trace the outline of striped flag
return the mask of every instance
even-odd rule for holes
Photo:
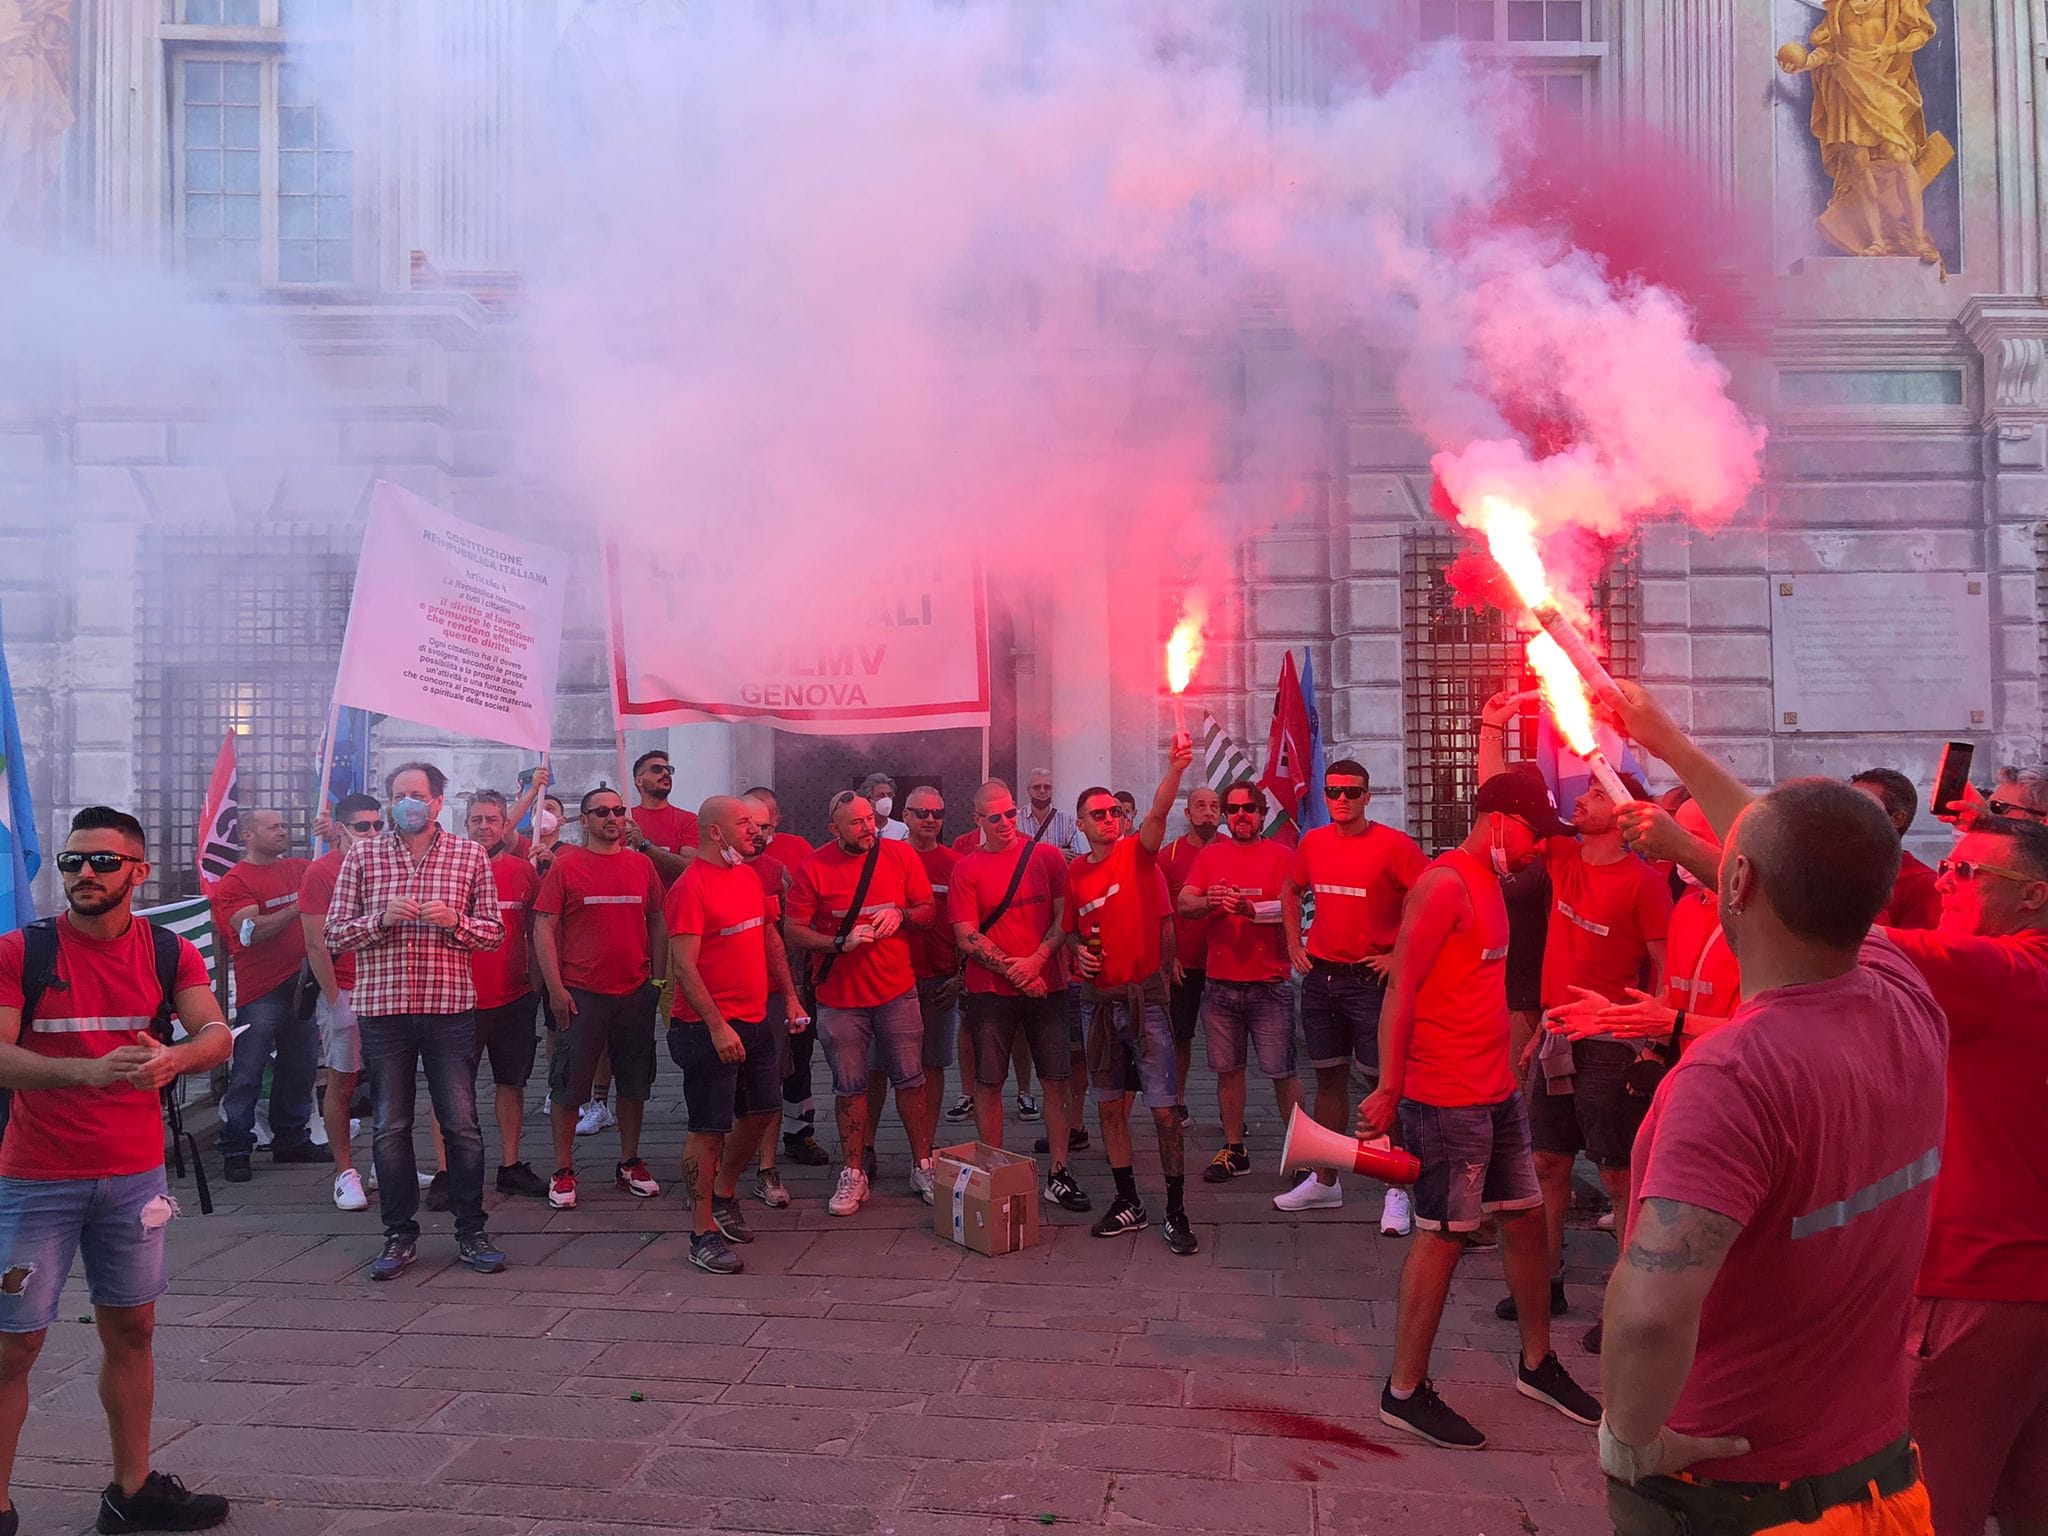
[[[238,827],[236,735],[231,729],[224,739],[212,771],[195,839],[197,870],[202,891],[207,892],[240,858]]]
[[[1220,793],[1233,783],[1257,783],[1258,771],[1249,753],[1225,732],[1213,716],[1204,710],[1195,733],[1195,767],[1201,776],[1202,783]],[[1269,795],[1269,816],[1265,831],[1270,836],[1288,820]]]
[[[138,909],[134,914],[175,933],[192,943],[205,963],[209,980],[218,996],[221,992],[222,950],[209,899],[203,895],[145,909]]]

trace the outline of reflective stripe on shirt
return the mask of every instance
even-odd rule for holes
[[[1081,905],[1077,910],[1077,917],[1086,915],[1102,907],[1112,898],[1121,892],[1121,882],[1113,882],[1099,898]]]
[[[724,937],[731,937],[765,925],[766,921],[765,917],[757,916],[737,924],[721,928],[717,932],[717,936]]]
[[[54,1034],[100,1032],[130,1032],[149,1028],[152,1022],[151,1018],[139,1016],[106,1016],[75,1018],[46,1018],[38,1016],[31,1021],[32,1032]]]
[[[1929,1148],[1911,1163],[1842,1200],[1822,1206],[1794,1220],[1790,1236],[1796,1240],[1846,1226],[1852,1220],[1934,1178],[1940,1167],[1940,1148]]]
[[[1366,888],[1316,883],[1310,888],[1316,896],[1344,896],[1365,899],[1370,897],[1372,892]]]
[[[1483,962],[1491,962],[1505,959],[1509,951],[1508,946],[1504,945],[1494,949],[1483,950],[1480,957]]]
[[[640,895],[593,895],[580,898],[583,906],[611,905],[644,905],[644,898]]]
[[[1579,915],[1565,901],[1559,900],[1555,904],[1556,910],[1568,920],[1590,933],[1603,937],[1609,936],[1612,931],[1609,926],[1595,923]]]

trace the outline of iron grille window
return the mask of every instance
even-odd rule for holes
[[[137,763],[142,818],[151,839],[158,899],[196,895],[195,836],[209,773],[228,730],[237,732],[238,800],[241,807],[273,806],[287,812],[299,853],[305,852],[312,793],[353,581],[360,531],[284,524],[254,528],[145,531],[142,551],[144,578],[140,634]]]
[[[2041,523],[2034,526],[2034,542],[2036,562],[2035,585],[2037,612],[2037,655],[2039,667],[2039,676],[2044,684],[2048,684],[2048,523]]]
[[[1412,834],[1432,853],[1453,846],[1471,830],[1470,802],[1477,789],[1478,718],[1485,703],[1496,691],[1534,687],[1515,629],[1499,611],[1458,605],[1447,579],[1447,569],[1460,551],[1459,541],[1448,529],[1424,528],[1409,533],[1404,556],[1403,595],[1406,786]],[[1609,665],[1617,675],[1634,676],[1638,666],[1638,619],[1633,580],[1633,553],[1619,554],[1594,589],[1590,603],[1606,629]],[[1537,705],[1524,709],[1510,758],[1533,756],[1536,740]]]

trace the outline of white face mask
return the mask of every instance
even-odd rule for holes
[[[1502,818],[1496,813],[1492,822],[1490,856],[1492,865],[1497,876],[1505,879],[1511,874],[1504,846],[1504,828]]]
[[[721,846],[720,853],[722,858],[728,866],[738,866],[744,864],[744,857],[739,851],[730,845]]]
[[[1690,869],[1680,863],[1675,867],[1680,880],[1688,887],[1694,889],[1705,889],[1705,883]]]
[[[560,826],[560,818],[551,811],[541,810],[536,817],[536,826],[539,833],[544,836],[554,834]]]
[[[876,798],[872,803],[874,813],[878,820],[886,819],[891,815],[893,808],[893,798],[885,795]]]

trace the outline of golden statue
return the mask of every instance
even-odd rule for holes
[[[76,119],[72,103],[73,41],[70,0],[0,0],[0,237],[42,244],[55,225],[54,193],[60,175],[62,138]]]
[[[1778,51],[1777,62],[1784,74],[1808,74],[1813,92],[1811,127],[1834,191],[1816,225],[1832,244],[1853,256],[1909,255],[1940,267],[1942,255],[1925,231],[1922,192],[1954,159],[1954,150],[1942,133],[1929,134],[1912,56],[1936,35],[1926,0],[1824,0],[1824,18],[1811,32],[1808,48],[1791,42]]]

